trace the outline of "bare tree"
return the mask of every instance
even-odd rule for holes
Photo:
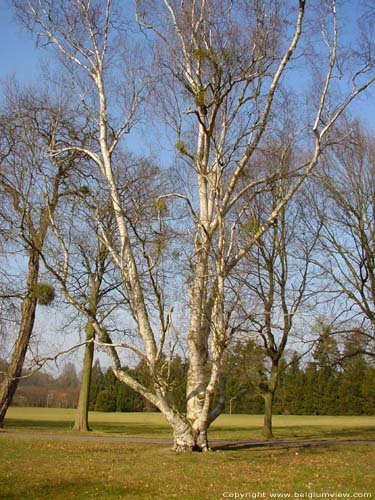
[[[83,314],[85,337],[85,347],[80,394],[74,429],[78,431],[89,431],[88,416],[90,386],[94,347],[110,340],[107,333],[111,331],[112,340],[118,337],[123,340],[127,335],[126,329],[116,324],[116,313],[121,308],[122,314],[134,315],[128,304],[127,292],[120,288],[122,281],[113,262],[110,258],[110,248],[116,244],[113,209],[99,181],[90,173],[92,166],[89,161],[76,176],[70,178],[71,192],[76,196],[70,196],[64,207],[64,219],[50,212],[50,220],[54,236],[50,238],[42,253],[44,265],[61,286],[62,291],[68,302]],[[137,220],[137,240],[132,243],[143,248],[147,239],[151,239],[156,254],[160,253],[167,236],[160,226],[156,234],[152,229],[152,219],[158,219],[158,214],[162,207],[155,208],[156,193],[160,191],[158,184],[158,169],[145,158],[137,159],[129,153],[116,160],[121,163],[123,170],[116,175],[126,207],[126,216],[129,221]],[[96,339],[94,323],[100,326],[102,342]],[[105,234],[105,243],[101,235]]]
[[[243,307],[245,316],[249,321],[246,329],[263,352],[266,360],[266,368],[258,382],[257,391],[263,397],[265,407],[263,433],[267,439],[273,438],[272,423],[272,411],[274,398],[279,379],[281,362],[294,330],[304,324],[303,315],[310,313],[313,297],[317,294],[311,270],[313,254],[319,232],[312,235],[304,233],[303,204],[306,200],[298,196],[280,211],[273,225],[263,237],[259,239],[239,267],[239,285],[243,290]],[[289,181],[283,177],[278,184],[274,185],[270,193],[265,193],[253,209],[252,216],[243,231],[249,230],[251,226],[262,224],[262,217],[266,206],[275,207],[283,197],[288,187]],[[294,336],[294,342],[299,340]]]
[[[338,304],[339,313],[333,329],[336,335],[351,335],[356,334],[367,338],[368,354],[373,349],[375,320],[375,233],[374,229],[375,213],[375,190],[374,177],[375,153],[372,131],[368,131],[359,121],[348,122],[345,131],[347,140],[323,156],[322,166],[312,185],[315,212],[322,225],[320,240],[320,258],[315,262],[324,272],[328,299],[335,300]],[[339,128],[338,134],[343,133]]]
[[[98,242],[97,251],[93,256],[89,255],[86,245],[80,247],[85,266],[87,271],[89,284],[86,302],[89,316],[97,318],[100,323],[98,311],[101,301],[105,295],[113,287],[112,283],[109,288],[105,286],[105,274],[109,265],[108,256],[108,249]],[[85,337],[86,343],[85,347],[79,398],[74,426],[73,430],[84,432],[90,431],[88,418],[91,378],[94,355],[94,350],[95,330],[91,320],[86,318],[85,331]]]
[[[323,150],[327,145],[327,133],[353,99],[373,82],[371,59],[351,67],[353,76],[349,89],[342,87],[344,95],[335,99],[331,88],[342,68],[338,55],[336,2],[322,2],[326,8],[322,25],[322,47],[326,50],[325,75],[317,84],[313,118],[306,121],[304,137],[306,151],[310,152],[301,163],[293,165],[294,181],[242,246],[237,229],[247,215],[242,209],[245,194],[256,194],[258,187],[275,180],[257,166],[253,168],[266,131],[275,125],[282,82],[286,86],[295,75],[292,71],[288,82],[288,68],[293,57],[304,58],[304,52],[298,49],[301,40],[306,8],[304,0],[293,2],[239,2],[207,0],[136,2],[137,20],[142,29],[151,34],[148,48],[153,43],[159,84],[153,88],[160,96],[176,138],[176,147],[184,169],[189,169],[190,183],[186,192],[172,189],[156,199],[152,205],[159,216],[151,218],[151,231],[158,232],[169,204],[184,203],[191,220],[187,227],[190,235],[188,262],[191,273],[188,277],[190,322],[187,337],[189,356],[186,415],[181,414],[174,406],[165,376],[164,351],[170,333],[172,320],[172,300],[165,293],[164,243],[155,250],[155,238],[148,238],[137,223],[137,218],[130,217],[116,175],[114,159],[121,140],[137,118],[143,89],[134,59],[127,67],[129,71],[121,81],[128,93],[120,104],[113,84],[123,77],[120,71],[126,51],[116,50],[120,35],[124,34],[116,4],[110,0],[89,2],[37,0],[16,0],[17,13],[38,35],[40,40],[54,47],[80,92],[81,103],[77,105],[96,133],[91,144],[83,146],[78,143],[50,149],[56,158],[71,152],[84,153],[97,168],[110,200],[116,224],[116,231],[111,240],[102,229],[100,236],[121,274],[137,335],[135,342],[112,343],[109,334],[93,319],[93,325],[100,339],[107,346],[116,376],[146,398],[162,412],[174,430],[175,450],[208,450],[207,430],[222,409],[223,398],[217,408],[212,407],[214,394],[219,382],[223,354],[232,331],[232,317],[237,300],[228,283],[232,272],[256,242],[260,241],[306,178],[314,169]],[[123,347],[144,358],[151,375],[152,387],[145,387],[122,369],[118,347]],[[181,287],[185,277],[181,272]],[[123,44],[131,44],[129,37]]]
[[[2,198],[7,200],[0,217],[8,228],[8,236],[13,242],[18,254],[22,254],[26,262],[25,281],[21,290],[3,295],[2,300],[7,298],[17,302],[19,316],[18,333],[7,370],[0,386],[0,426],[3,425],[4,418],[18,384],[34,325],[37,303],[46,305],[51,302],[54,296],[53,286],[40,282],[41,252],[46,240],[50,222],[50,214],[55,212],[63,192],[69,172],[76,164],[77,155],[73,152],[55,159],[49,157],[50,148],[62,145],[72,129],[72,122],[65,104],[56,102],[46,94],[35,94],[19,90],[15,85],[15,89],[8,88],[5,103],[1,111],[1,136],[0,140],[2,160],[0,175],[0,189]],[[11,263],[9,273],[15,272]]]

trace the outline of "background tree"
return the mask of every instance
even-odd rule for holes
[[[102,382],[103,377],[103,373],[101,368],[99,359],[96,359],[92,366],[90,383],[89,402],[89,410],[95,410],[96,399],[100,389]]]
[[[110,264],[108,248],[99,241],[96,241],[96,249],[87,244],[90,240],[90,236],[86,234],[85,237],[78,246],[79,252],[82,258],[83,266],[87,273],[88,288],[83,299],[88,311],[89,316],[97,319],[101,323],[99,308],[104,297],[116,288],[116,283],[107,284],[105,279],[105,275]],[[86,344],[84,351],[83,365],[78,406],[73,430],[86,432],[90,430],[88,419],[92,370],[94,355],[94,350],[95,330],[91,320],[85,317],[86,323],[84,328]],[[75,271],[74,276],[84,277]]]
[[[264,436],[268,439],[273,438],[272,425],[272,408],[280,374],[280,368],[294,325],[301,315],[311,309],[311,301],[313,297],[313,278],[311,270],[311,262],[318,233],[307,235],[304,230],[304,196],[297,196],[286,206],[282,207],[268,232],[256,241],[239,267],[240,275],[238,281],[242,289],[242,303],[245,316],[248,320],[247,328],[257,344],[263,351],[266,361],[263,376],[258,385],[257,390],[264,399]],[[261,227],[264,223],[263,218],[268,206],[273,212],[289,190],[290,181],[283,172],[289,170],[287,164],[293,161],[290,143],[286,140],[286,146],[273,144],[273,149],[269,146],[266,153],[271,156],[263,160],[264,165],[269,161],[269,167],[278,180],[253,203],[246,222],[242,227],[245,237],[256,228]]]
[[[5,101],[1,111],[1,132],[0,143],[2,159],[0,174],[0,185],[1,197],[6,203],[0,217],[8,229],[8,236],[11,240],[19,260],[25,262],[24,288],[16,293],[11,291],[7,297],[17,302],[18,316],[18,335],[12,350],[11,359],[0,387],[0,426],[3,425],[4,418],[17,386],[34,326],[37,303],[48,305],[54,298],[53,286],[40,281],[41,252],[45,243],[50,225],[50,214],[55,212],[66,185],[70,170],[77,165],[79,155],[73,152],[52,159],[49,152],[54,147],[60,147],[76,137],[74,127],[75,120],[63,99],[54,99],[46,93],[21,90],[15,85],[12,89],[8,88],[5,95]],[[15,273],[15,266],[10,263],[10,273]]]
[[[69,304],[73,304],[83,315],[85,323],[85,350],[80,397],[74,429],[81,431],[89,431],[88,416],[91,370],[95,345],[111,342],[108,332],[112,332],[112,339],[131,336],[130,329],[123,329],[119,326],[117,312],[119,308],[130,317],[134,315],[125,290],[120,289],[121,279],[110,255],[111,250],[116,246],[113,210],[99,181],[91,172],[92,165],[89,161],[86,166],[79,171],[79,175],[71,179],[72,191],[76,196],[70,198],[70,205],[65,207],[65,213],[71,222],[68,226],[58,218],[51,217],[51,224],[55,236],[43,253],[43,261],[45,266],[61,285],[61,289]],[[146,158],[137,158],[130,154],[121,153],[116,159],[123,167],[116,172],[118,182],[122,187],[120,193],[126,207],[126,216],[130,223],[137,225],[134,246],[138,245],[142,252],[146,243],[152,244],[152,252],[158,259],[164,246],[164,235],[161,228],[160,212],[166,210],[161,206],[155,206],[156,195],[159,191],[159,170]],[[94,323],[100,328],[101,339],[96,339]],[[157,220],[158,231],[152,229],[153,220]],[[122,406],[120,395],[116,404]],[[139,351],[135,349],[132,354],[139,355]],[[117,390],[112,394],[115,399]],[[144,361],[141,355],[140,364]]]
[[[72,388],[77,388],[79,385],[79,381],[75,365],[71,362],[67,362],[64,366],[62,372],[56,380],[57,387]]]
[[[95,410],[95,411],[110,412],[114,412],[116,409],[116,397],[114,392],[105,388],[98,393],[96,401]]]
[[[337,414],[337,390],[339,382],[339,366],[340,354],[337,339],[332,333],[332,325],[324,316],[317,318],[314,329],[317,334],[318,338],[313,354],[313,358],[307,366],[305,374],[306,394],[304,404],[304,411],[311,414]]]
[[[305,379],[305,373],[301,361],[301,356],[298,352],[293,352],[288,360],[283,359],[281,369],[280,368],[279,380],[275,395],[274,409],[276,413],[297,415],[303,413],[303,408],[306,390]]]
[[[314,178],[315,206],[316,216],[322,224],[322,230],[320,238],[320,257],[316,264],[323,270],[326,282],[322,287],[330,290],[330,297],[340,303],[341,313],[337,329],[345,333],[344,321],[355,321],[357,334],[364,338],[359,343],[362,353],[372,354],[374,350],[375,272],[375,234],[374,230],[375,212],[375,186],[374,182],[375,164],[375,150],[371,131],[367,131],[359,121],[349,122],[346,125],[347,140],[324,155],[322,163],[322,168]],[[349,324],[348,331],[352,333],[352,325]]]
[[[338,414],[344,412],[356,415],[363,413],[364,409],[363,392],[362,387],[369,367],[366,361],[365,356],[361,353],[363,348],[363,342],[361,342],[361,337],[354,336],[345,338],[343,349],[341,367],[342,371],[340,379],[339,393],[338,396],[339,407]]]

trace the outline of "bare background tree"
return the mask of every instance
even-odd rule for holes
[[[247,321],[242,329],[242,336],[251,335],[252,340],[263,353],[267,370],[263,370],[263,374],[254,387],[264,400],[264,421],[263,434],[268,439],[273,438],[272,425],[272,408],[282,366],[286,366],[286,362],[282,363],[286,349],[293,343],[300,343],[299,351],[306,349],[301,336],[297,334],[303,315],[311,314],[311,310],[315,304],[313,299],[317,292],[312,275],[312,258],[318,234],[306,235],[304,229],[303,204],[306,198],[297,195],[287,206],[282,208],[274,224],[263,237],[259,239],[239,266],[238,288],[242,290],[242,308]],[[270,193],[265,193],[252,208],[251,216],[242,230],[246,231],[262,224],[262,216],[266,211],[266,207],[275,208],[288,188],[289,180],[282,176],[280,182],[274,184]]]
[[[54,299],[54,288],[47,283],[40,282],[41,262],[41,254],[50,226],[50,214],[54,213],[64,190],[69,171],[76,166],[77,157],[75,153],[61,156],[57,159],[51,159],[49,150],[66,142],[67,137],[73,138],[74,121],[63,101],[55,100],[46,93],[21,90],[16,87],[7,89],[5,104],[1,111],[1,144],[3,157],[0,174],[0,187],[4,203],[0,217],[8,229],[8,234],[20,262],[22,255],[26,262],[22,288],[6,294],[4,298],[15,300],[19,318],[12,328],[18,328],[18,334],[12,350],[11,359],[0,388],[0,426],[3,425],[4,418],[17,386],[34,326],[37,303],[47,305]],[[9,267],[15,269],[14,263]]]
[[[375,244],[374,221],[375,193],[374,176],[375,154],[372,131],[367,131],[364,125],[357,121],[347,121],[345,129],[347,136],[345,143],[341,143],[330,150],[322,159],[322,167],[314,178],[312,188],[315,194],[314,205],[316,215],[322,226],[320,241],[320,258],[316,263],[324,274],[329,299],[340,303],[338,318],[332,328],[335,335],[362,336],[362,342],[358,340],[359,352],[374,354],[375,273],[374,260]]]

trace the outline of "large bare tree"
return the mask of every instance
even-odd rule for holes
[[[254,244],[262,238],[308,175],[313,171],[327,142],[327,133],[353,99],[373,82],[371,57],[353,59],[351,67],[345,68],[339,57],[337,8],[335,1],[322,1],[314,57],[319,59],[319,74],[312,94],[310,115],[305,115],[300,101],[301,116],[295,127],[303,132],[303,142],[307,153],[302,162],[291,166],[295,178],[276,206],[269,209],[261,226],[255,228],[243,245],[236,230],[247,217],[245,195],[255,196],[259,187],[273,181],[257,159],[267,131],[276,126],[282,89],[296,86],[296,78],[307,80],[308,69],[313,67],[307,53],[303,33],[307,7],[304,0],[283,2],[194,0],[136,1],[137,24],[150,36],[125,37],[131,18],[122,23],[119,5],[111,0],[78,1],[16,0],[14,4],[21,19],[38,34],[39,41],[53,47],[79,94],[77,109],[89,122],[95,139],[88,146],[73,142],[69,146],[50,148],[56,158],[74,151],[85,154],[98,170],[102,186],[108,193],[116,224],[116,232],[109,238],[104,230],[100,234],[121,274],[136,334],[130,341],[112,344],[107,332],[92,318],[98,336],[107,346],[116,376],[146,398],[162,412],[174,430],[175,450],[208,450],[207,430],[222,409],[223,399],[215,409],[212,405],[219,380],[223,353],[235,326],[236,296],[228,285],[232,272]],[[116,151],[138,117],[145,91],[136,57],[135,42],[143,43],[146,51],[142,63],[153,60],[152,104],[161,103],[152,118],[162,117],[172,135],[180,161],[176,167],[187,182],[187,189],[173,187],[154,200],[149,234],[162,233],[160,238],[147,236],[136,215],[130,217],[115,168]],[[165,375],[165,349],[171,334],[173,300],[168,294],[167,244],[163,232],[163,219],[171,208],[181,209],[182,203],[186,208],[184,223],[189,240],[185,247],[186,263],[181,262],[179,284],[189,292],[189,327],[186,335],[189,353],[186,415],[177,411]],[[120,346],[144,359],[150,373],[151,386],[145,387],[121,368]],[[347,68],[339,88],[333,85]]]

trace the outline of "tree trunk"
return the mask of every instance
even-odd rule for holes
[[[189,354],[189,364],[187,376],[186,396],[187,404],[187,419],[192,427],[197,426],[194,430],[194,443],[202,440],[206,441],[207,434],[207,430],[201,429],[198,422],[204,406],[206,394],[207,384],[208,339],[209,339],[211,307],[207,300],[207,269],[208,263],[207,252],[203,250],[197,257],[197,261],[194,273],[194,282],[190,294],[190,307],[191,311],[188,340]],[[207,442],[201,445],[206,446]]]
[[[274,395],[276,390],[278,379],[278,362],[272,365],[269,384],[268,385],[268,391],[263,394],[264,404],[265,404],[264,413],[264,417],[263,434],[266,439],[272,439],[274,438],[272,426],[273,407]]]
[[[37,304],[37,300],[33,292],[33,287],[37,284],[39,269],[39,253],[35,250],[31,250],[31,254],[29,258],[27,286],[27,293],[23,301],[21,311],[21,322],[16,343],[13,350],[11,359],[6,376],[0,386],[0,428],[2,428],[7,411],[11,403],[19,382],[19,377],[21,376],[24,362],[31,335],[32,334],[35,321],[35,316]]]
[[[275,438],[274,437],[272,427],[272,410],[274,395],[272,392],[267,392],[267,393],[263,395],[264,401],[264,417],[263,434],[266,440]]]
[[[192,451],[204,452],[209,450],[207,435],[208,426],[200,426],[200,428],[194,429],[193,425],[188,421],[180,417],[177,419],[175,418],[171,421],[167,416],[167,419],[172,426],[174,433],[174,443],[173,450],[180,453],[183,452],[194,452]]]
[[[180,453],[195,451],[196,450],[196,446],[194,438],[191,427],[187,422],[184,423],[182,422],[175,425],[172,424],[173,429],[174,433],[174,440],[173,451]]]
[[[89,342],[85,347],[82,378],[80,389],[79,400],[73,430],[81,432],[87,432],[91,431],[88,421],[89,401],[93,360],[94,354],[94,342]],[[88,322],[85,329],[86,331],[86,340],[90,341],[94,339],[95,333],[94,328],[91,322]]]

